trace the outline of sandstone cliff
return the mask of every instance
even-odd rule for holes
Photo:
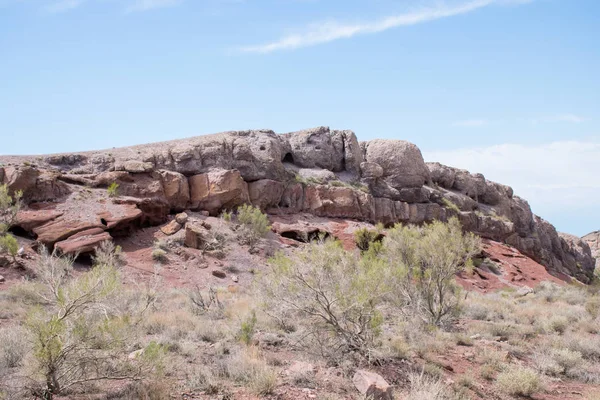
[[[583,282],[589,282],[593,274],[594,262],[587,243],[575,237],[558,233],[550,223],[533,214],[527,202],[515,195],[510,187],[486,180],[484,176],[435,163],[425,163],[419,149],[413,144],[399,140],[375,140],[359,143],[353,132],[317,128],[279,135],[269,130],[227,132],[181,140],[94,152],[40,156],[0,156],[0,182],[7,183],[11,190],[23,190],[28,207],[20,216],[15,228],[36,237],[41,243],[59,248],[63,252],[88,251],[101,241],[140,225],[162,223],[168,214],[186,209],[204,210],[213,215],[249,201],[272,214],[307,213],[322,217],[354,219],[387,224],[402,223],[420,223],[457,216],[465,228],[483,237],[507,243],[544,265],[550,273],[570,275]],[[105,189],[112,183],[119,184],[118,197],[109,199]]]

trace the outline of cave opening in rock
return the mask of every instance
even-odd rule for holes
[[[282,162],[287,163],[295,164],[294,163],[294,159],[292,154],[287,152],[283,158]]]
[[[315,230],[313,231],[304,232],[300,231],[286,231],[281,233],[281,236],[290,239],[301,242],[306,243],[314,242],[320,240],[325,240],[331,237],[330,233],[325,231]]]

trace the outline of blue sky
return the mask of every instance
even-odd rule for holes
[[[512,185],[517,193],[530,200],[534,211],[556,224],[559,229],[581,235],[600,228],[598,169],[600,165],[600,23],[600,2],[593,0],[263,0],[0,0],[0,154],[45,153],[114,147],[236,129],[269,128],[283,132],[321,125],[354,130],[361,140],[382,137],[408,140],[420,146],[426,158],[484,173],[488,178]]]

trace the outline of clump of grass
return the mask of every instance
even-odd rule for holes
[[[112,198],[112,197],[116,197],[118,194],[118,190],[120,185],[115,182],[113,182],[108,186],[107,190],[108,196]]]
[[[164,250],[160,248],[155,248],[154,250],[153,248],[151,255],[153,260],[163,263],[167,261],[167,252]]]
[[[460,213],[461,211],[459,207],[453,202],[447,198],[442,198],[443,205],[447,208],[452,210],[456,212],[456,213]]]

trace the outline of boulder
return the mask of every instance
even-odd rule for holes
[[[279,206],[291,212],[297,212],[302,210],[304,206],[304,186],[300,183],[296,183],[294,184],[289,184],[285,186],[283,192],[281,200]]]
[[[187,213],[183,212],[176,215],[175,218],[176,222],[182,225],[183,225],[187,222],[188,218],[189,218]]]
[[[383,171],[382,179],[393,188],[398,189],[409,187],[420,187],[430,180],[430,173],[424,162],[421,152],[418,147],[411,143],[399,140],[390,140],[376,139],[365,143],[365,157],[367,162],[376,163],[382,167]]]
[[[393,400],[393,394],[392,387],[387,383],[383,377],[375,373],[364,370],[357,370],[353,377],[353,383],[357,390],[366,398],[377,400]]]
[[[220,270],[214,270],[210,273],[214,276],[220,279],[224,279],[227,276],[225,272]]]
[[[188,180],[190,184],[190,200],[193,209],[198,209],[207,210],[212,215],[217,215],[220,210],[224,209],[231,209],[245,203],[249,202],[248,185],[242,178],[239,171],[235,170],[214,170],[208,173],[191,176]]]
[[[33,231],[37,236],[37,241],[47,246],[52,246],[56,243],[64,240],[80,232],[98,228],[104,230],[104,225],[100,222],[100,218],[98,218],[97,222],[80,220],[71,220],[67,219],[63,216],[62,216],[55,219],[33,229]]]
[[[264,209],[277,206],[280,202],[282,198],[284,190],[284,185],[280,182],[268,179],[264,179],[248,183],[248,190],[250,202],[255,206]]]
[[[178,232],[182,227],[182,225],[176,220],[172,220],[172,221],[168,223],[168,224],[161,227],[160,230],[166,235],[172,235]]]
[[[186,247],[197,249],[202,249],[207,240],[208,235],[208,231],[202,223],[198,221],[188,221],[185,227],[185,236],[184,243]]]
[[[173,210],[181,211],[187,208],[188,203],[190,200],[190,192],[187,178],[183,175],[177,172],[162,170],[157,172],[159,173],[161,180],[165,198]]]
[[[112,238],[109,233],[100,228],[93,228],[78,233],[65,240],[57,242],[55,245],[55,249],[61,253],[67,255],[84,254],[94,252],[95,250],[102,242],[112,240]]]

